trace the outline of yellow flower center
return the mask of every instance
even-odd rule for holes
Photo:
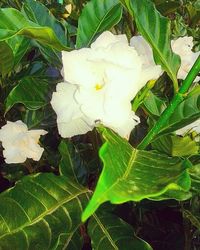
[[[103,87],[103,85],[102,84],[98,84],[98,82],[95,86],[95,90],[97,90],[97,91],[102,89]]]

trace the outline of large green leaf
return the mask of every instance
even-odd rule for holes
[[[0,9],[0,41],[6,40],[16,35],[21,35],[26,36],[26,37],[35,39],[43,44],[47,45],[54,48],[58,50],[68,50],[69,48],[64,44],[62,44],[52,28],[45,26],[41,26],[28,20],[22,13],[15,9],[10,8],[6,8],[4,9]]]
[[[117,250],[124,249],[149,250],[152,250],[151,246],[147,243],[134,235],[134,232],[131,226],[115,215],[108,213],[99,213],[99,212],[94,214],[89,221],[88,228],[88,232],[91,238],[92,248],[94,250],[98,250],[113,249]]]
[[[0,249],[15,249],[19,250],[38,249],[46,250],[55,249],[60,249],[59,244],[64,244],[65,249],[77,249],[68,247],[77,230],[81,223],[80,215],[87,199],[88,190],[73,182],[69,178],[62,176],[56,176],[52,174],[37,174],[33,176],[27,176],[17,183],[15,187],[3,192],[0,196]]]
[[[6,113],[14,104],[19,103],[24,104],[28,109],[33,110],[39,109],[47,104],[50,98],[49,95],[50,85],[47,80],[42,79],[34,77],[25,77],[25,78],[21,80],[17,86],[13,88],[11,92],[9,94],[6,100]]]
[[[79,19],[77,35],[76,47],[79,48],[84,47],[88,47],[94,39],[97,34],[104,31],[109,29],[120,21],[122,14],[122,7],[118,0],[91,0],[84,8],[82,13]]]
[[[154,59],[156,63],[161,65],[162,67],[168,74],[176,86],[178,85],[176,76],[180,65],[180,57],[172,52],[170,41],[170,21],[166,18],[161,15],[156,9],[152,1],[148,0],[121,0],[122,3],[125,3],[128,8],[130,13],[133,15],[136,22],[137,27],[139,31],[150,45],[153,49]]]
[[[1,41],[3,42],[0,42],[0,75],[2,74],[3,77],[11,71],[14,64],[14,57],[13,52],[9,45],[5,41]]]
[[[98,207],[104,202],[109,201],[112,203],[117,204],[129,201],[139,201],[145,198],[153,198],[161,195],[170,190],[174,191],[179,190],[188,191],[190,187],[190,179],[186,169],[187,165],[177,157],[169,157],[156,153],[134,149],[126,140],[118,136],[113,132],[102,127],[102,133],[103,137],[106,141],[100,150],[100,156],[104,164],[103,170],[99,179],[93,196],[82,216],[83,221],[93,214]]]

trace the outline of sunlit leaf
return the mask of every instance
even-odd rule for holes
[[[93,196],[82,216],[83,221],[93,214],[98,207],[104,202],[109,201],[114,204],[118,204],[129,201],[139,201],[145,198],[150,198],[158,197],[169,190],[175,191],[178,190],[188,191],[190,187],[190,179],[186,170],[188,166],[179,157],[169,157],[153,152],[139,150],[135,149],[124,139],[118,136],[110,130],[102,128],[102,133],[103,137],[106,141],[100,150],[100,156],[104,164],[103,170],[99,179]]]

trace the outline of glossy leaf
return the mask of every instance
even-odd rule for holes
[[[4,192],[0,196],[0,249],[10,249],[14,247],[21,250],[36,249],[41,249],[45,250],[50,249],[59,249],[62,236],[67,237],[61,241],[65,243],[66,250],[81,223],[80,215],[87,199],[88,190],[83,188],[66,177],[62,176],[56,176],[52,174],[37,174],[33,176],[27,176],[17,183],[15,187]]]
[[[122,14],[122,7],[118,0],[93,0],[86,4],[79,19],[77,34],[77,38],[76,45],[77,48],[86,47],[88,47],[92,42],[98,33],[102,32],[109,29],[119,22],[121,18]]]
[[[51,28],[44,26],[44,27],[32,22],[25,18],[25,17],[22,13],[15,9],[10,8],[6,8],[4,9],[0,9],[0,41],[3,41],[8,39],[16,35],[21,35],[26,36],[26,37],[35,39],[43,44],[47,45],[54,48],[58,50],[67,50],[69,49],[66,45],[61,43],[55,33]]]
[[[177,74],[180,64],[180,57],[172,52],[170,41],[170,32],[171,34],[170,25],[170,21],[165,17],[160,14],[156,9],[152,1],[148,0],[142,0],[138,1],[132,0],[122,0],[123,4],[125,2],[128,7],[129,11],[134,17],[137,27],[139,31],[153,49],[154,59],[156,64],[160,64],[167,73],[174,83],[177,88],[178,83],[177,82]]]
[[[110,130],[102,127],[102,136],[106,141],[100,150],[100,157],[104,163],[104,167],[100,177],[99,178],[94,194],[91,200],[85,210],[82,216],[82,220],[84,221],[95,212],[98,207],[104,202],[109,201],[114,204],[118,204],[129,201],[140,201],[145,198],[152,198],[160,196],[169,190],[179,190],[188,191],[190,187],[189,175],[186,170],[187,166],[180,158],[176,157],[171,158],[154,152],[144,151],[135,149],[124,139],[120,137]]]
[[[2,42],[0,42],[0,75],[1,73],[3,77],[11,71],[13,67],[14,63],[14,57],[13,52],[9,45],[4,41]]]
[[[28,109],[32,110],[36,110],[44,106],[48,103],[49,99],[49,94],[50,86],[48,82],[46,80],[38,78],[31,77],[27,77],[23,79],[22,79],[17,86],[12,89],[12,90],[9,94],[6,100],[6,112],[8,112],[10,108],[17,103],[20,103],[25,105]]]
[[[89,235],[91,238],[92,248],[93,250],[118,249],[127,249],[148,250],[152,250],[151,246],[147,243],[134,235],[134,232],[132,227],[114,214],[106,213],[95,213],[93,215],[89,221],[88,227],[88,231]]]

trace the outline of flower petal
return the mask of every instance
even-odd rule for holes
[[[114,35],[110,32],[109,31],[105,31],[91,44],[91,48],[94,49],[104,48],[104,49],[108,47],[108,46],[112,46],[113,44],[118,43],[128,45],[128,41],[126,35]]]
[[[59,133],[63,138],[70,137],[75,136],[73,135],[83,134],[93,129],[92,122],[91,120],[84,115],[81,111],[80,106],[76,101],[74,97],[75,93],[77,90],[77,86],[65,82],[65,83],[62,82],[57,84],[56,92],[53,93],[52,97],[51,104],[57,115],[57,124]]]

